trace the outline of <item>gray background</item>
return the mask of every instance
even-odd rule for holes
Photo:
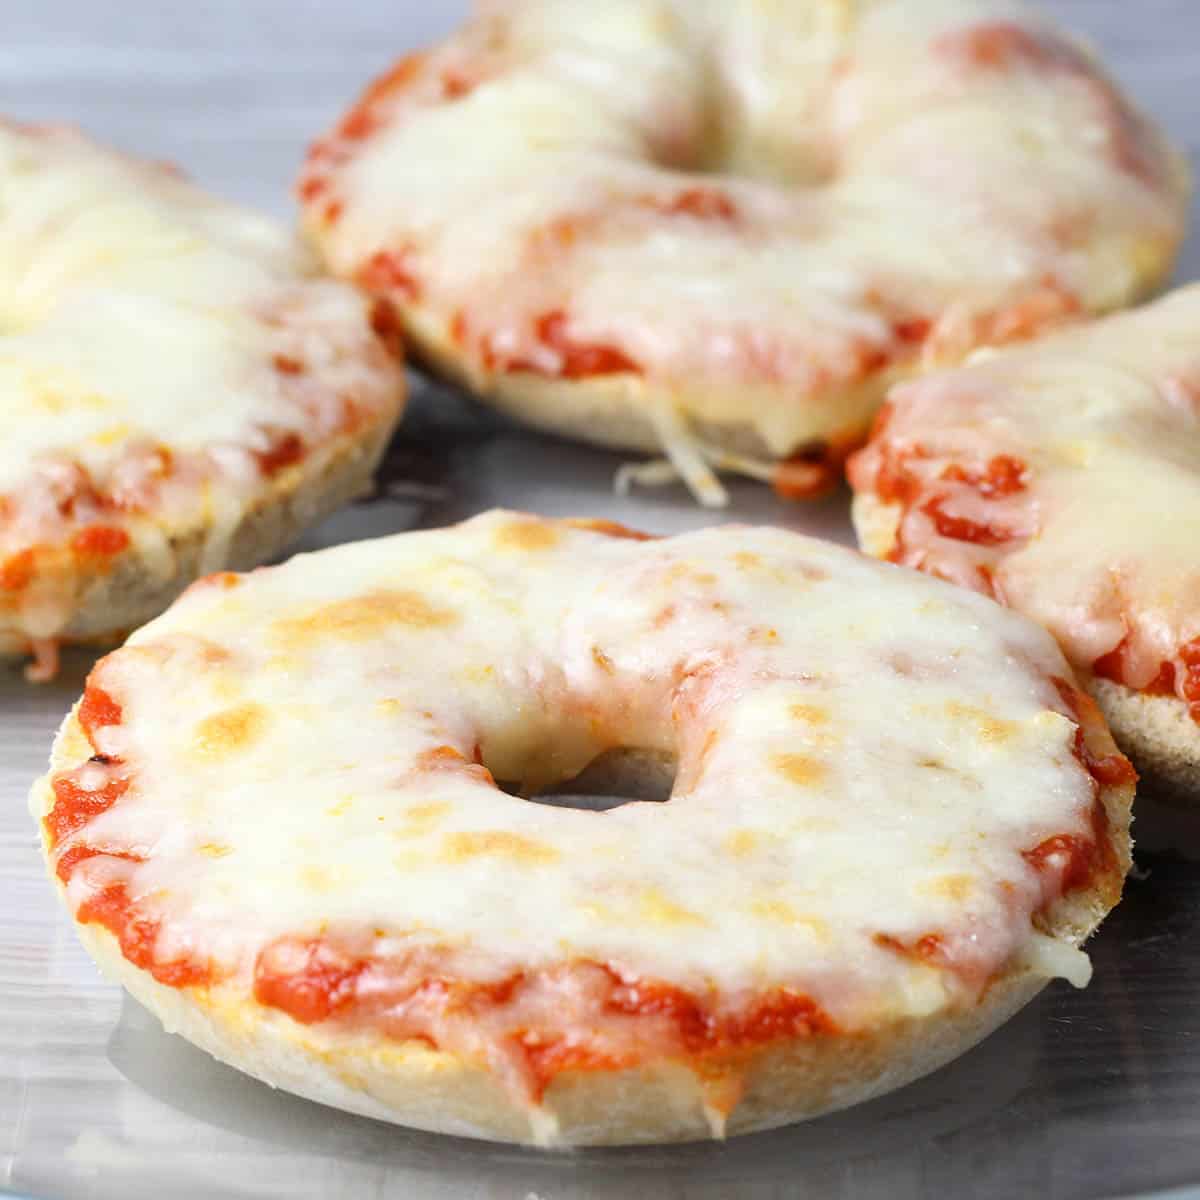
[[[549,1155],[419,1134],[347,1116],[266,1089],[172,1038],[96,974],[47,888],[23,800],[30,779],[42,770],[52,731],[80,688],[89,657],[74,653],[56,684],[32,689],[0,667],[0,1188],[55,1198],[402,1197],[418,1200],[606,1200],[626,1197],[773,1200],[795,1197],[1083,1197],[1125,1195],[1200,1183],[1200,830],[1195,819],[1139,799],[1139,874],[1093,946],[1095,982],[1083,993],[1059,984],[975,1051],[924,1082],[844,1115],[727,1145]],[[275,0],[0,0],[0,111],[24,118],[72,121],[134,152],[175,161],[224,194],[288,216],[288,191],[307,142],[398,52],[455,23],[461,2]],[[611,517],[662,532],[711,521],[676,489],[619,500],[609,490],[615,456],[517,432],[445,392],[424,388],[389,457],[390,498],[339,515],[306,539],[309,546],[451,520],[495,503]],[[1200,0],[1056,0],[1046,6],[1099,45],[1121,79],[1196,157],[1200,142]],[[763,488],[736,482],[729,517],[768,520],[846,540],[845,496],[815,506],[781,505]],[[1200,244],[1192,238],[1179,277],[1200,276]]]

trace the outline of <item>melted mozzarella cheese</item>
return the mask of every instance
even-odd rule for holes
[[[986,566],[1005,600],[1052,631],[1072,661],[1086,671],[1125,640],[1130,686],[1147,686],[1165,662],[1179,665],[1179,683],[1186,674],[1179,649],[1200,634],[1200,377],[1200,287],[1191,287],[1145,308],[1057,335],[1023,349],[989,355],[975,365],[906,386],[893,393],[893,413],[878,441],[862,453],[851,473],[857,490],[873,491],[883,460],[920,447],[920,456],[905,457],[905,466],[920,482],[920,491],[898,529],[902,560],[968,583]],[[1009,497],[987,500],[944,480],[950,463],[981,467],[996,455],[1008,455],[1027,466],[1026,487]],[[923,503],[935,495],[949,495],[955,512],[1016,531],[1013,540],[986,547],[940,536]]]
[[[0,123],[0,468],[0,560],[27,547],[62,541],[111,501],[104,523],[124,525],[130,508],[152,508],[170,522],[201,521],[206,507],[244,503],[262,483],[254,454],[291,433],[316,446],[341,430],[348,400],[373,424],[396,412],[400,380],[371,333],[365,301],[350,288],[319,278],[317,264],[292,235],[275,223],[210,198],[165,167],[130,160],[65,130],[33,129]],[[134,540],[153,541],[157,531],[132,523]]]
[[[962,1000],[1008,963],[1032,961],[1081,977],[1077,958],[1039,953],[1030,917],[1043,906],[1045,881],[1022,854],[1054,835],[1090,836],[1093,783],[1072,753],[1075,730],[1047,678],[1067,670],[1048,635],[987,599],[780,529],[728,527],[643,543],[499,511],[452,528],[339,547],[229,582],[202,583],[100,664],[91,680],[121,705],[123,720],[94,734],[101,752],[122,758],[134,782],[117,803],[62,843],[141,852],[144,864],[101,855],[77,866],[68,889],[74,906],[116,878],[159,928],[158,958],[201,955],[249,989],[260,952],[286,938],[364,937],[380,959],[438,950],[451,973],[478,980],[590,961],[726,998],[794,986],[849,1028]],[[479,757],[497,778],[537,786],[571,778],[598,754],[616,747],[654,748],[679,760],[672,798],[595,812],[537,804],[498,789],[474,762]],[[946,973],[896,950],[931,934],[941,937]]]
[[[1050,286],[1089,310],[1127,303],[1168,268],[1186,221],[1184,169],[1083,52],[1012,0],[812,0],[795,4],[639,0],[583,5],[565,0],[524,0],[472,24],[365,102],[367,132],[336,133],[317,147],[304,184],[309,227],[337,273],[368,277],[380,252],[403,258],[407,276],[396,297],[465,332],[457,353],[482,387],[500,359],[553,374],[562,361],[538,331],[545,313],[564,312],[574,342],[618,347],[646,376],[673,389],[685,414],[708,421],[749,421],[776,455],[809,436],[863,428],[878,395],[861,395],[863,377],[882,380],[883,365],[913,358],[896,328],[917,317],[935,327],[935,342],[957,355],[988,330],[950,337],[977,316],[1003,313]],[[709,194],[708,212],[663,211],[691,188]],[[774,389],[746,404],[747,384],[786,388],[786,403]],[[712,195],[734,215],[713,211]]]

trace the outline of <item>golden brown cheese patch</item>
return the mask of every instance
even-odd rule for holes
[[[736,857],[744,857],[754,852],[760,841],[760,836],[756,831],[747,829],[731,832],[725,839],[723,845],[727,852]]]
[[[750,910],[753,915],[765,920],[787,924],[795,924],[797,920],[797,914],[792,906],[785,901],[773,899],[761,899],[751,903]]]
[[[951,701],[946,707],[947,714],[955,719],[960,719],[974,726],[981,740],[996,743],[1004,742],[1012,739],[1017,734],[1017,726],[1010,722],[995,717],[981,709]]]
[[[639,911],[643,920],[660,925],[702,925],[706,924],[703,918],[687,909],[676,904],[656,888],[649,888],[644,890],[640,898]]]
[[[406,807],[402,813],[403,827],[394,835],[408,837],[417,837],[428,833],[436,827],[451,809],[447,802],[429,802]]]
[[[826,724],[830,719],[830,715],[827,709],[814,705],[802,703],[797,703],[790,706],[790,715],[797,720],[816,725]]]
[[[353,641],[365,641],[382,635],[392,627],[405,627],[415,629],[444,628],[458,623],[460,614],[433,605],[418,592],[407,590],[381,590],[320,606],[304,615],[286,618],[276,623],[272,630],[272,637],[287,648],[297,649],[322,637]]]
[[[331,892],[338,888],[343,883],[344,875],[342,871],[318,864],[307,864],[300,869],[299,878],[303,887],[311,891],[319,893]]]
[[[615,668],[612,659],[597,646],[592,646],[592,655],[593,661],[598,668],[607,674],[614,674]]]
[[[971,876],[966,874],[958,873],[944,875],[936,877],[923,886],[923,890],[932,895],[942,897],[955,903],[962,903],[968,899],[973,889],[974,884]]]
[[[192,746],[194,753],[204,758],[215,759],[247,749],[260,737],[268,722],[268,713],[260,704],[250,702],[215,713],[199,722],[193,731]]]
[[[772,898],[764,898],[753,901],[748,908],[752,915],[762,920],[794,927],[801,926],[808,928],[816,938],[824,940],[829,937],[828,924],[819,918],[797,912],[794,907],[785,901]]]
[[[773,756],[771,761],[775,770],[797,785],[804,786],[814,786],[820,784],[827,776],[827,769],[824,764],[806,755],[795,753],[781,753]]]
[[[560,539],[560,533],[554,526],[546,522],[530,519],[520,519],[506,522],[498,527],[493,538],[498,548],[528,551],[539,551],[553,548]]]
[[[559,860],[560,854],[555,848],[522,835],[501,831],[465,832],[447,835],[443,840],[444,858],[450,862],[463,862],[474,858],[489,857],[507,859],[523,866],[549,865]]]

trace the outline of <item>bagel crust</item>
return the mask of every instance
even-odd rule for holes
[[[1090,969],[1078,947],[1119,897],[1128,859],[1132,772],[1048,635],[987,599],[783,530],[734,527],[652,540],[617,526],[493,512],[452,528],[326,550],[249,576],[219,575],[195,584],[174,606],[97,665],[30,798],[51,873],[91,955],[173,1031],[265,1082],[352,1111],[431,1130],[499,1140],[563,1145],[671,1141],[765,1129],[861,1101],[925,1074],[983,1037],[1057,975],[1082,985]],[[676,763],[671,798],[591,812],[530,802],[540,791],[579,778],[581,788],[647,778]]]
[[[850,461],[855,524],[864,550],[994,596],[1048,628],[1141,773],[1175,797],[1200,797],[1200,381],[1200,287],[1192,286],[1143,308],[1057,334],[1033,345],[984,355],[980,362],[894,390],[869,445]]]
[[[6,434],[0,449],[0,656],[37,655],[32,678],[51,674],[59,642],[111,641],[161,611],[192,579],[221,567],[250,567],[275,554],[302,529],[364,488],[401,409],[403,381],[386,308],[343,284],[321,279],[317,265],[295,238],[269,221],[206,196],[168,167],[142,163],[92,144],[74,131],[0,123],[0,294],[0,406]]]
[[[758,475],[797,496],[829,484],[843,456],[862,439],[887,386],[925,366],[958,361],[976,346],[1026,338],[1068,317],[1125,306],[1168,276],[1187,223],[1188,180],[1182,158],[1124,96],[1089,52],[1041,17],[1006,0],[804,0],[788,5],[742,0],[518,0],[479,6],[476,16],[446,42],[399,61],[312,150],[298,187],[305,228],[335,274],[358,281],[396,306],[418,358],[516,417],[552,431],[630,450],[662,450],[703,501],[723,502],[711,467]]]

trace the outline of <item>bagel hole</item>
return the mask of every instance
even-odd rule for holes
[[[675,756],[661,751],[637,748],[619,748],[602,753],[576,775],[545,788],[530,791],[517,784],[502,782],[498,784],[503,791],[535,803],[561,808],[571,808],[592,811],[607,811],[631,803],[649,802],[662,803],[669,799],[675,783],[676,761]]]

